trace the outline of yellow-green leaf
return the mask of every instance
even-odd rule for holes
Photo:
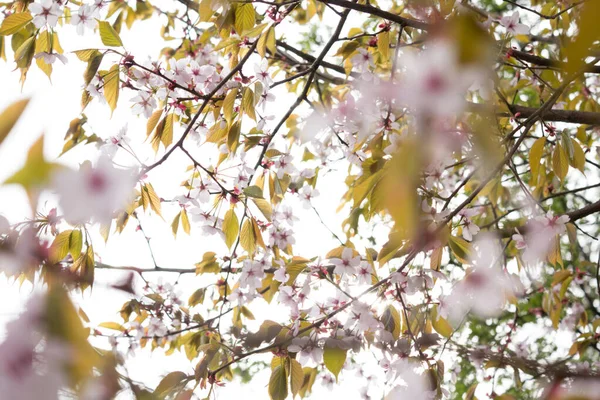
[[[238,90],[239,89],[235,88],[231,90],[226,96],[223,102],[222,108],[224,116],[228,124],[231,124],[233,115],[234,103],[237,96]]]
[[[323,357],[324,363],[327,369],[335,376],[337,380],[339,374],[342,369],[346,359],[347,354],[347,350],[336,347],[326,345],[324,349]]]
[[[254,120],[256,120],[256,117],[254,105],[254,94],[252,90],[248,87],[245,87],[243,91],[242,102],[242,109],[248,116]]]
[[[452,334],[453,330],[451,326],[448,321],[438,315],[438,307],[436,304],[431,311],[431,322],[433,327],[438,333],[447,338],[449,338]]]
[[[457,259],[462,263],[468,264],[472,248],[471,244],[465,240],[461,238],[454,236],[449,236],[449,246],[452,252]]]
[[[169,394],[177,389],[184,384],[185,380],[187,379],[187,375],[183,372],[179,371],[175,371],[166,375],[160,382],[154,391],[154,394],[163,397]]]
[[[119,95],[120,83],[120,75],[119,64],[114,64],[111,68],[109,72],[104,77],[104,96],[112,112],[116,109],[117,104]]]
[[[191,228],[190,223],[187,212],[184,208],[181,212],[181,223],[185,233],[189,235],[190,233]]]
[[[231,247],[237,238],[239,231],[239,221],[235,212],[232,208],[226,212],[224,217],[223,224],[222,228],[225,235],[225,242],[228,248],[232,248]]]
[[[532,146],[529,153],[529,161],[533,183],[535,184],[537,182],[537,178],[544,149],[546,141],[546,137],[542,136],[542,137],[536,140]]]
[[[260,198],[252,198],[252,200],[257,207],[268,221],[271,221],[272,217],[272,208],[270,204],[267,200]]]
[[[244,250],[251,254],[253,254],[256,250],[256,239],[254,229],[250,220],[247,218],[242,227],[240,235],[240,244]]]
[[[383,61],[387,61],[389,57],[389,47],[390,43],[389,41],[390,35],[389,31],[385,31],[380,33],[379,33],[377,37],[378,38],[377,45],[379,51],[382,57]]]
[[[568,172],[569,166],[568,158],[564,149],[560,143],[556,143],[552,158],[553,170],[556,176],[562,181],[564,180]]]
[[[237,33],[241,36],[244,32],[253,28],[255,24],[255,11],[253,5],[250,3],[238,3],[238,6],[235,11],[235,23],[234,25]]]
[[[105,21],[99,21],[99,30],[101,39],[103,44],[107,46],[116,47],[121,47],[123,44],[119,35],[109,22]]]
[[[8,16],[4,19],[0,28],[0,36],[6,36],[11,35],[19,31],[28,23],[32,20],[32,15],[28,12],[24,12],[22,13],[15,13]]]
[[[304,382],[304,374],[303,369],[300,363],[296,359],[291,359],[290,383],[290,388],[293,396],[295,397],[299,392]]]
[[[8,135],[25,109],[29,101],[29,98],[17,101],[13,103],[4,110],[0,115],[0,145]]]
[[[269,381],[268,390],[269,395],[272,400],[285,400],[288,395],[287,374],[284,365],[279,365],[272,370],[271,376]]]
[[[33,206],[36,201],[40,190],[47,185],[51,173],[54,169],[55,165],[46,161],[43,154],[44,142],[44,137],[42,136],[29,148],[27,159],[24,166],[12,176],[5,181],[5,184],[18,184],[24,187],[28,194]]]
[[[568,73],[573,73],[580,69],[584,64],[586,58],[593,55],[591,51],[593,43],[600,38],[600,26],[598,23],[598,17],[600,14],[600,1],[594,0],[584,2],[577,22],[578,28],[578,35],[566,46],[565,51],[568,61],[566,69]]]

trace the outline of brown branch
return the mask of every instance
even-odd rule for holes
[[[404,26],[422,30],[426,30],[431,27],[428,23],[404,17],[398,15],[387,11],[382,10],[376,7],[369,5],[356,3],[345,0],[318,0],[323,3],[340,6],[347,9],[350,9],[365,13],[398,23]]]
[[[592,112],[569,110],[550,109],[544,112],[544,121],[561,122],[591,125],[600,125],[600,113],[596,112]],[[467,109],[471,112],[493,112],[498,116],[512,117],[514,114],[518,118],[530,118],[539,108],[514,105],[509,105],[510,112],[503,111],[495,108],[495,110],[486,104],[468,103]]]

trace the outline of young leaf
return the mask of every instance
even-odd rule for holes
[[[563,182],[568,172],[569,166],[568,158],[565,150],[560,143],[556,143],[552,158],[553,169],[556,176]]]
[[[240,3],[235,11],[235,24],[234,24],[236,32],[241,36],[245,31],[249,30],[254,27],[255,23],[255,11],[253,5],[250,3]]]
[[[284,365],[278,365],[272,372],[269,382],[268,391],[270,396],[272,400],[284,400],[288,397],[287,374]]]
[[[247,251],[249,254],[253,254],[256,250],[256,239],[254,229],[251,220],[247,218],[242,227],[240,238],[240,243],[243,249]]]
[[[291,359],[290,384],[290,389],[294,398],[299,392],[304,382],[304,373],[301,365],[296,359]]]
[[[336,347],[329,346],[325,345],[323,356],[324,363],[327,369],[335,376],[337,381],[339,373],[342,369],[346,359],[347,354],[347,350]]]
[[[109,72],[104,76],[104,95],[108,104],[110,108],[113,113],[116,108],[119,96],[120,82],[120,74],[119,65],[115,63],[111,68]]]
[[[13,103],[4,110],[0,115],[0,145],[8,135],[25,109],[30,99],[26,98]]]
[[[237,238],[239,231],[239,222],[234,210],[230,208],[226,213],[224,217],[223,224],[223,231],[225,235],[225,242],[228,248],[232,248],[231,247]]]
[[[23,12],[21,13],[15,13],[8,16],[4,19],[0,28],[0,36],[5,36],[12,35],[18,32],[28,23],[32,20],[32,15],[28,12]]]
[[[107,46],[114,47],[119,47],[124,46],[118,34],[108,21],[99,21],[99,30],[101,39],[103,44]]]

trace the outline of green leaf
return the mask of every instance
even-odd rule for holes
[[[62,260],[68,255],[70,247],[70,239],[72,230],[67,230],[58,234],[55,238],[49,250],[49,261],[54,263]]]
[[[119,47],[124,46],[118,34],[108,21],[98,21],[99,25],[99,30],[101,39],[103,44],[107,46],[115,47]]]
[[[112,112],[116,109],[119,96],[120,82],[120,73],[119,64],[114,64],[111,68],[108,74],[104,75],[104,96]]]
[[[161,216],[161,202],[160,198],[156,193],[151,183],[147,183],[142,186],[143,195],[145,194],[147,197],[147,201],[151,208],[157,215]],[[146,205],[144,203],[144,209],[146,209]]]
[[[593,55],[591,51],[593,43],[600,38],[600,26],[598,23],[598,17],[600,14],[600,1],[593,0],[584,2],[577,22],[578,30],[578,34],[565,48],[564,53],[568,60],[566,69],[569,74],[573,73],[583,67],[586,58]]]
[[[537,181],[538,172],[540,167],[544,149],[546,142],[546,137],[542,136],[542,137],[536,140],[532,146],[529,153],[529,161],[531,172],[532,178],[532,182],[534,185]]]
[[[86,87],[90,83],[96,74],[99,68],[102,61],[104,54],[98,53],[89,59],[87,67],[84,73],[84,81]]]
[[[468,264],[472,249],[471,244],[465,240],[461,238],[453,236],[449,236],[449,246],[457,260],[464,264]]]
[[[36,37],[32,36],[23,42],[15,52],[14,58],[16,63],[19,68],[27,68],[30,66],[34,56],[35,50]]]
[[[190,222],[188,216],[187,212],[184,208],[181,212],[181,223],[185,233],[189,235],[191,230]]]
[[[452,334],[453,330],[448,321],[438,315],[438,307],[436,304],[431,311],[431,322],[434,329],[441,335],[449,339]]]
[[[175,371],[166,375],[160,382],[154,391],[154,394],[164,398],[164,397],[180,387],[186,381],[188,377],[184,372],[179,371]]]
[[[230,208],[226,213],[224,217],[223,224],[222,228],[225,235],[225,242],[228,248],[231,248],[237,238],[239,231],[239,222],[236,214],[234,210]]]
[[[249,87],[245,87],[243,91],[242,100],[242,109],[248,116],[254,120],[256,120],[254,97],[253,91]]]
[[[156,128],[155,133],[152,139],[152,145],[155,151],[158,151],[159,145],[161,142],[165,148],[171,144],[173,140],[173,126],[174,114],[170,113],[165,116],[159,123]]]
[[[235,152],[239,144],[239,140],[241,131],[241,125],[240,121],[236,121],[231,127],[228,132],[227,145],[228,148],[232,153]]]
[[[228,124],[231,124],[233,115],[234,103],[237,96],[238,90],[239,89],[235,88],[231,90],[226,96],[223,102],[222,108],[224,117]]]
[[[29,101],[29,98],[17,101],[13,103],[4,110],[0,115],[0,145],[8,135],[25,109]]]
[[[147,123],[147,136],[149,136],[156,127],[162,115],[162,109],[159,109],[154,112],[148,120]]]
[[[272,400],[285,400],[288,395],[287,374],[284,366],[280,365],[275,367],[270,377],[268,389],[269,395]]]
[[[388,305],[384,311],[381,318],[383,324],[386,331],[390,332],[395,340],[399,340],[398,339],[401,333],[402,322],[401,317],[397,309],[393,305]]]
[[[323,356],[324,363],[327,369],[335,376],[337,381],[339,373],[342,369],[346,359],[347,354],[347,350],[336,347],[329,346],[325,345]]]
[[[565,150],[560,143],[556,143],[554,151],[552,157],[553,170],[556,176],[563,182],[568,172],[569,166],[568,158]]]
[[[24,187],[28,194],[32,205],[35,205],[40,190],[47,185],[51,174],[57,165],[49,163],[45,160],[43,152],[44,142],[44,136],[41,136],[32,146],[29,150],[25,165],[18,171],[4,182],[6,184],[18,184]]]
[[[263,215],[268,221],[272,221],[272,208],[270,204],[267,200],[260,198],[252,198],[252,200],[257,207]]]
[[[188,305],[191,307],[195,306],[195,305],[203,303],[205,298],[206,289],[204,288],[199,288],[201,289],[197,289],[189,298],[188,301]]]
[[[22,13],[15,13],[8,16],[4,19],[0,28],[0,36],[6,36],[11,35],[19,31],[28,23],[32,20],[32,15],[28,12],[24,12]]]
[[[104,322],[102,323],[101,323],[97,326],[104,328],[117,331],[124,331],[124,327],[121,325],[115,322]]]
[[[171,224],[172,232],[174,236],[176,236],[178,231],[180,219],[181,217],[181,212],[176,215]]]
[[[203,256],[203,260],[196,264],[196,274],[209,273],[216,273],[220,272],[220,267],[216,259],[216,254],[213,252],[206,252]]]
[[[102,54],[96,49],[84,49],[82,50],[74,51],[75,54],[81,61],[88,62],[95,57]]]
[[[243,249],[247,251],[249,254],[253,254],[256,250],[256,238],[254,230],[252,223],[250,219],[246,219],[242,227],[240,235],[240,243]]]
[[[241,37],[244,32],[253,28],[255,24],[255,11],[253,5],[249,3],[245,3],[243,4],[239,4],[235,11],[235,21],[234,25],[236,31]]]
[[[263,197],[262,189],[255,185],[253,185],[248,187],[244,188],[243,192],[249,197],[255,198],[262,199]]]
[[[300,363],[296,359],[291,359],[290,383],[290,389],[294,398],[299,392],[304,382],[304,374],[303,369]]]

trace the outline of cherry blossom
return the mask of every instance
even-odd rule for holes
[[[474,236],[478,234],[481,229],[472,221],[472,217],[476,216],[482,211],[478,208],[471,208],[469,209],[462,209],[459,213],[462,219],[463,228],[462,229],[462,235],[464,239],[468,241],[472,241]]]
[[[289,307],[294,315],[298,313],[298,304],[295,298],[294,291],[292,287],[288,286],[281,286],[279,290],[278,301],[284,305]]]
[[[317,343],[313,340],[308,337],[304,336],[305,337],[297,337],[293,339],[291,343],[288,347],[288,351],[298,353],[297,356],[298,361],[303,365],[306,365],[310,363],[318,365],[322,362],[323,356],[323,349],[319,347]]]
[[[273,82],[268,71],[268,63],[266,59],[263,59],[260,64],[255,64],[254,67],[254,71],[256,75],[256,76],[266,87],[270,86]]]
[[[311,200],[315,197],[319,195],[319,193],[318,189],[314,189],[311,185],[307,184],[306,184],[300,189],[299,194],[304,208],[310,208],[311,206]]]
[[[285,268],[286,267],[282,267],[278,269],[277,269],[273,275],[273,279],[279,282],[284,283],[288,281],[290,277]]]
[[[77,171],[69,169],[62,170],[54,174],[53,181],[53,186],[59,196],[59,203],[67,221],[74,224],[83,224],[87,222],[94,221],[106,224],[113,218],[116,212],[123,211],[133,199],[134,188],[137,178],[135,171],[116,168],[108,158],[102,156],[94,167],[86,163]]]
[[[137,96],[131,99],[134,103],[132,110],[135,115],[143,114],[148,119],[152,114],[153,110],[157,107],[157,103],[152,94],[144,91],[140,91]]]
[[[357,274],[357,279],[360,284],[372,284],[372,268],[371,264],[367,261],[361,261]]]
[[[347,247],[342,250],[341,258],[334,258],[329,261],[335,266],[334,273],[343,276],[350,274],[351,275],[356,273],[356,269],[360,264],[361,260],[360,255],[354,256],[354,249]]]
[[[101,148],[102,152],[108,156],[108,157],[113,158],[119,148],[125,145],[128,145],[130,141],[127,135],[127,125],[124,125],[117,133],[116,135],[110,137]]]
[[[246,260],[243,267],[242,272],[240,276],[240,288],[247,288],[250,292],[262,286],[262,280],[265,276],[264,267],[259,263],[252,261]]]
[[[51,52],[39,52],[34,55],[34,59],[35,57],[37,59],[42,58],[45,63],[48,64],[53,64],[57,59],[60,60],[64,65],[68,62],[67,58],[63,55],[59,53]]]
[[[34,3],[29,4],[28,8],[33,15],[33,23],[38,29],[42,28],[47,25],[50,27],[55,27],[57,24],[59,18],[62,14],[62,10],[59,3],[54,0],[42,0],[38,3],[34,2]]]
[[[97,22],[93,15],[94,13],[94,9],[87,5],[83,5],[79,7],[78,12],[71,16],[71,24],[76,26],[76,30],[79,35],[83,35],[86,28],[92,30],[97,26]]]
[[[501,18],[500,22],[506,29],[510,33],[514,35],[524,35],[529,33],[529,27],[523,24],[519,23],[519,12],[515,11],[511,16],[505,16]]]

